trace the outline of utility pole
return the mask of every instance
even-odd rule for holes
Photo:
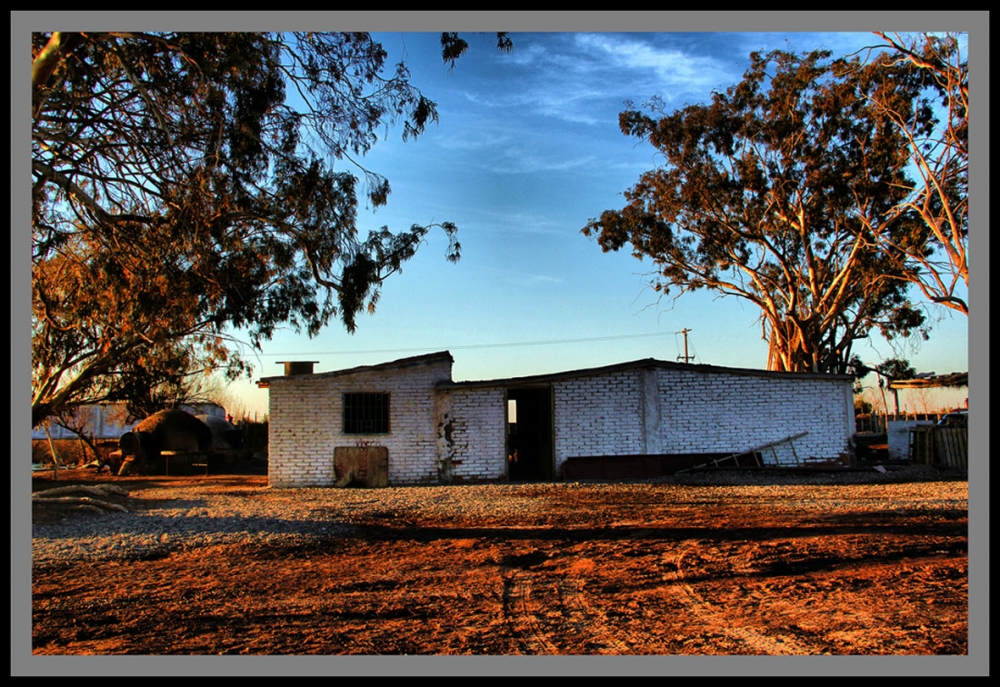
[[[679,333],[683,334],[684,340],[684,355],[676,357],[679,360],[683,360],[686,364],[695,356],[688,356],[688,339],[687,335],[691,330],[687,328],[683,328]]]

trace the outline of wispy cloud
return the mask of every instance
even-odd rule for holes
[[[647,83],[668,101],[684,97],[707,95],[711,90],[731,81],[734,75],[716,56],[704,54],[700,55],[677,48],[667,48],[656,45],[651,39],[609,34],[580,34],[575,37],[575,44],[600,65],[597,70],[617,74],[617,83]],[[626,76],[621,75],[624,68]]]
[[[512,237],[544,241],[551,240],[561,241],[569,237],[574,241],[579,238],[579,229],[573,220],[568,220],[564,212],[559,209],[545,209],[538,212],[519,212],[519,205],[507,204],[493,208],[487,208],[481,205],[469,217],[469,225],[476,228],[470,230],[477,234],[476,241],[480,238],[492,240],[502,236],[506,242]],[[523,246],[528,244],[517,244]]]
[[[515,92],[507,91],[492,93],[488,96],[470,93],[465,94],[466,100],[471,104],[482,107],[501,110],[518,110],[522,112],[553,117],[574,123],[593,124],[604,120],[595,115],[592,104],[608,97],[608,89],[601,87],[594,87],[583,82],[576,83],[561,77],[557,86],[540,77],[518,85],[521,90]]]
[[[595,156],[589,155],[567,159],[556,153],[549,156],[544,156],[521,149],[506,151],[502,160],[491,166],[492,171],[504,174],[516,174],[561,171],[589,167],[595,164],[597,160]]]
[[[460,129],[455,133],[440,138],[438,144],[441,149],[466,152],[470,151],[474,152],[485,149],[497,148],[511,144],[511,137],[507,134],[495,133],[494,131],[484,130],[481,126],[474,129],[467,128]]]
[[[563,279],[551,275],[525,272],[507,268],[502,269],[488,266],[484,266],[483,269],[491,273],[502,282],[510,285],[530,288],[552,284],[560,284],[565,283]]]
[[[689,37],[681,39],[669,34],[578,34],[568,33],[522,38],[513,54],[507,56],[509,69],[503,82],[493,84],[489,90],[470,91],[463,94],[467,101],[478,106],[507,113],[516,112],[515,117],[540,116],[572,124],[616,126],[618,113],[627,99],[641,102],[656,94],[668,102],[681,103],[706,99],[713,89],[724,87],[738,79],[737,59],[729,59],[729,50],[718,54],[718,44]]]

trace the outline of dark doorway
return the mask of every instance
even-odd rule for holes
[[[508,478],[512,481],[552,480],[554,476],[553,465],[553,433],[551,388],[547,387],[508,389],[508,429],[507,438]]]

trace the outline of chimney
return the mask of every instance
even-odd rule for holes
[[[279,361],[279,364],[284,364],[284,376],[309,375],[313,374],[313,365],[319,362],[317,361]]]

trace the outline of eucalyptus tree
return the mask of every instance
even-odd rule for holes
[[[388,202],[389,180],[362,165],[362,158],[393,124],[401,127],[403,140],[415,138],[439,117],[434,103],[412,84],[406,64],[388,65],[385,48],[366,33],[104,33],[34,33],[32,44],[32,109],[33,425],[70,404],[119,398],[141,378],[146,385],[171,380],[194,369],[224,369],[237,376],[247,365],[226,334],[234,330],[256,347],[285,322],[314,336],[335,317],[353,332],[358,312],[375,309],[381,283],[411,258],[432,226],[442,228],[449,238],[448,260],[460,257],[454,223],[416,224],[397,232],[383,226],[363,235],[358,225],[358,195],[363,193],[373,208]],[[453,33],[441,36],[444,61],[452,63],[468,46]],[[510,49],[508,37],[498,33],[498,47]]]
[[[923,234],[897,236],[891,232],[874,230],[873,235],[883,250],[901,265],[912,264],[918,269],[901,270],[928,300],[967,316],[969,219],[968,212],[969,135],[969,68],[966,50],[961,34],[890,34],[878,33],[883,42],[864,59],[845,60],[840,66],[867,86],[863,94],[898,130],[909,153],[913,177],[896,212],[917,216],[923,224]]]
[[[879,236],[902,243],[925,234],[918,216],[897,211],[911,187],[906,139],[874,100],[862,96],[865,85],[823,50],[801,56],[778,51],[766,54],[754,53],[742,81],[704,103],[667,113],[660,99],[622,112],[618,121],[624,134],[649,141],[662,158],[663,164],[643,174],[625,194],[626,205],[589,220],[582,233],[595,237],[604,251],[618,250],[629,244],[635,257],[651,259],[655,267],[654,286],[662,295],[707,289],[748,301],[759,309],[763,336],[769,343],[768,369],[848,374],[853,343],[877,331],[890,338],[922,331],[924,316],[907,298],[907,284],[916,265],[881,250]],[[903,87],[897,95],[905,99],[911,92]]]

